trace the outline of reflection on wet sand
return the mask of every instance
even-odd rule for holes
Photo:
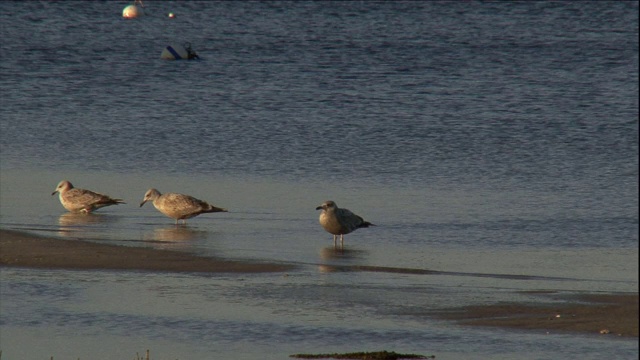
[[[109,221],[109,217],[104,215],[89,213],[90,214],[80,213],[73,213],[69,212],[64,214],[59,217],[58,222],[61,227],[80,226],[93,225],[103,223]]]
[[[334,266],[330,265],[326,265],[320,264],[322,265],[318,265],[318,271],[321,273],[330,273],[335,272],[340,270]]]
[[[61,215],[58,219],[59,227],[57,233],[61,236],[67,237],[70,236],[78,236],[81,234],[86,234],[86,232],[90,231],[91,227],[117,221],[116,217],[100,214],[88,213],[90,214],[82,213],[73,213],[69,212]]]
[[[205,237],[207,232],[199,230],[194,230],[187,227],[182,227],[170,226],[172,227],[160,228],[154,229],[153,233],[151,233],[149,238],[145,237],[145,241],[172,242],[182,242],[191,241],[196,239],[200,237]]]
[[[151,243],[152,246],[157,249],[175,249],[186,248],[192,245],[195,240],[202,239],[206,239],[208,235],[207,231],[197,230],[182,226],[171,226],[167,227],[154,229],[153,231],[145,234],[142,240],[147,243]]]
[[[332,247],[325,247],[320,249],[320,259],[323,261],[335,261],[342,264],[349,263],[354,260],[364,258],[367,252],[363,250],[357,250],[340,247]],[[318,271],[322,273],[327,273],[341,271],[346,271],[347,266],[343,265],[327,264],[320,264],[318,267]]]
[[[320,258],[323,260],[349,260],[359,258],[363,258],[367,251],[362,250],[356,250],[343,248],[325,247],[320,250]]]

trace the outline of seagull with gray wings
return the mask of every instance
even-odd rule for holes
[[[115,199],[103,194],[98,193],[88,190],[76,188],[67,180],[62,180],[57,186],[52,195],[59,194],[59,199],[63,207],[70,212],[81,213],[90,213],[95,210],[111,205],[124,204],[124,201],[120,199]]]
[[[349,209],[338,208],[334,201],[325,201],[322,205],[318,206],[315,210],[322,210],[319,219],[320,224],[325,230],[333,235],[334,243],[335,248],[336,246],[337,235],[340,235],[341,248],[344,243],[343,236],[352,232],[360,228],[364,228],[375,225],[365,220],[361,217],[353,213]]]
[[[204,213],[223,212],[227,212],[226,209],[217,207],[188,195],[173,193],[168,193],[162,194],[157,190],[151,187],[145,194],[143,200],[140,205],[141,208],[147,201],[151,201],[156,209],[168,217],[175,219],[177,226],[179,219],[186,225],[186,220]]]

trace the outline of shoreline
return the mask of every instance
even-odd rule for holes
[[[293,265],[273,263],[263,263],[256,261],[241,261],[202,257],[184,252],[169,250],[102,244],[79,240],[60,239],[35,235],[19,231],[0,229],[0,266],[78,270],[119,270],[175,272],[216,273],[260,273],[283,272],[293,269]]]
[[[102,244],[79,240],[72,240],[41,236],[19,231],[0,229],[0,267],[14,267],[75,270],[104,270],[207,273],[271,273],[295,270],[295,265],[287,264],[230,260],[198,256],[180,251]],[[564,303],[546,304],[542,298],[540,302],[492,304],[468,306],[438,311],[419,312],[413,315],[422,316],[426,315],[452,321],[465,326],[479,326],[553,333],[575,333],[622,337],[638,337],[639,301],[638,293],[565,295],[552,292],[546,295],[563,296]],[[378,269],[373,266],[373,270],[399,272],[395,269]],[[368,267],[356,269],[362,271],[374,271]]]

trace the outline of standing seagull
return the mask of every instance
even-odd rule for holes
[[[183,224],[186,224],[186,219],[194,217],[203,213],[223,212],[227,212],[227,210],[213,206],[204,201],[200,200],[188,195],[173,193],[162,194],[157,190],[153,188],[146,192],[140,206],[141,207],[148,201],[152,201],[155,208],[168,217],[176,219],[176,225],[178,224],[178,220],[183,220]]]
[[[59,193],[59,199],[64,208],[71,212],[89,213],[100,208],[112,205],[123,204],[124,202],[120,199],[115,199],[105,195],[87,190],[73,187],[73,186],[69,181],[63,180],[57,186],[52,195]]]
[[[338,208],[334,201],[326,201],[315,209],[322,211],[319,217],[319,222],[325,230],[333,235],[334,247],[336,247],[336,243],[337,235],[340,235],[341,248],[343,245],[343,235],[348,234],[359,228],[364,228],[375,225],[366,221],[361,217],[353,213],[347,209]]]

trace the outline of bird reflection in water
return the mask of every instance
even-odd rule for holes
[[[74,236],[76,237],[82,234],[86,235],[87,232],[91,231],[93,227],[118,220],[112,216],[102,214],[86,213],[75,213],[69,212],[61,215],[58,220],[59,227],[58,234],[62,236]]]
[[[335,248],[333,247],[325,247],[320,250],[320,258],[323,260],[351,260],[364,257],[367,251],[359,250],[349,249],[342,247]]]
[[[340,247],[336,248],[332,246],[330,247],[325,247],[320,249],[320,259],[324,262],[332,262],[318,265],[319,272],[323,273],[327,273],[345,271],[354,265],[354,261],[366,257],[367,251],[343,248]]]
[[[160,248],[171,249],[190,246],[197,239],[205,238],[207,233],[201,230],[196,230],[186,227],[180,227],[172,226],[170,227],[158,228],[153,230],[153,232],[147,234],[142,238],[146,242],[153,243],[153,247]]]
[[[58,220],[59,226],[64,227],[83,226],[100,224],[108,222],[110,217],[99,214],[95,214],[91,213],[87,214],[83,213],[75,213],[69,212],[61,215]]]
[[[203,231],[194,230],[190,228],[186,227],[179,227],[171,226],[173,227],[159,228],[155,229],[152,234],[152,240],[162,242],[181,242],[190,241],[195,239],[202,235]]]

